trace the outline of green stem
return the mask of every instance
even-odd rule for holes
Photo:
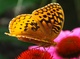
[[[57,0],[52,0],[52,4],[54,2],[57,2]]]

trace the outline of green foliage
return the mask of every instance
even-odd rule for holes
[[[0,14],[1,14],[5,11],[11,8],[14,8],[17,4],[18,0],[0,0]],[[27,4],[31,3],[32,4],[37,3],[41,3],[37,0],[23,0],[22,6],[23,4],[24,6],[26,5],[30,6]]]
[[[3,33],[8,32],[8,28],[3,26],[1,26],[0,29],[0,52],[1,50],[0,55],[0,59],[5,59],[9,58],[7,59],[11,58],[14,59],[12,58],[18,56],[16,55],[20,53],[19,51],[25,50],[26,49],[30,46],[33,45],[33,44],[25,42],[20,41],[16,38],[8,36]],[[16,52],[17,54],[15,54]]]
[[[7,59],[7,58],[0,54],[0,59]]]
[[[57,2],[57,0],[52,0],[52,2]]]
[[[32,44],[24,42],[18,40],[17,38],[8,36],[3,33],[8,32],[8,28],[4,27],[0,27],[0,41],[8,42],[18,45],[22,45],[27,46],[32,45]]]

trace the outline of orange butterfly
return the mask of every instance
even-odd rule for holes
[[[64,13],[62,7],[57,3],[51,3],[43,7],[33,11],[32,14],[23,14],[19,15],[11,20],[9,24],[9,29],[10,33],[4,33],[10,36],[12,36],[16,37],[20,40],[25,42],[29,42],[39,45],[39,46],[48,47],[52,45],[53,46],[57,45],[56,44],[53,40],[58,36],[63,27],[64,21]]]

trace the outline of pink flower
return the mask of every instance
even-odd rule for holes
[[[69,47],[73,50],[73,53],[74,51],[79,52],[80,49],[80,43],[77,43],[77,41],[80,41],[80,27],[79,28],[76,28],[72,30],[73,31],[65,30],[65,31],[61,31],[61,33],[59,35],[54,41],[58,43],[57,46],[54,47],[52,46],[48,48],[46,48],[45,49],[43,47],[39,47],[39,46],[31,46],[31,47],[29,47],[29,49],[36,48],[37,49],[45,50],[48,51],[49,53],[51,53],[52,56],[55,56],[53,57],[54,59],[64,59],[64,57],[62,57],[61,55],[59,55],[59,53],[57,53],[58,51],[57,50],[60,48],[60,46],[63,46],[65,48],[65,47],[68,47],[68,52],[71,51],[69,48]],[[61,45],[62,43],[60,44],[61,41],[64,40],[66,42],[69,38],[74,38],[74,39],[71,39],[72,40],[72,42],[76,42],[76,44],[73,45],[71,46],[65,44],[65,46],[64,46],[64,44],[63,45]],[[72,56],[71,59],[78,59],[78,58],[75,58],[76,57],[76,55]],[[79,48],[75,48],[75,46]],[[66,53],[64,53],[66,55],[66,53],[68,54],[67,52]],[[78,53],[77,56],[80,54]],[[77,37],[77,38],[74,38],[74,37]],[[64,40],[66,38],[66,40]],[[62,47],[61,49],[63,49]],[[75,49],[73,50],[73,48]],[[65,51],[65,49],[63,51]],[[76,40],[76,39],[78,39]],[[64,43],[64,42],[63,42]],[[59,46],[60,45],[60,46]],[[62,50],[61,50],[62,51]],[[77,50],[77,51],[76,50]],[[74,57],[74,58],[73,57]]]
[[[80,27],[76,28],[71,31],[68,30],[62,31],[61,32],[59,35],[54,41],[57,42],[61,41],[63,37],[64,38],[70,36],[78,36],[80,39]]]

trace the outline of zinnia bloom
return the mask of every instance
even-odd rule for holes
[[[59,35],[54,41],[57,42],[57,46],[54,47],[52,46],[48,48],[45,48],[47,52],[48,51],[52,56],[55,56],[52,58],[57,59],[64,59],[68,58],[73,59],[80,59],[76,56],[79,56],[80,52],[80,28],[76,28],[71,31],[68,30],[62,31],[61,32]],[[38,48],[35,48],[39,46],[32,46],[30,47],[29,48],[29,49],[33,49],[33,48],[37,49]],[[38,47],[40,48],[38,49],[44,50],[42,47]],[[75,58],[76,57],[78,58]]]
[[[17,58],[18,59],[52,59],[52,55],[51,57],[50,53],[47,52],[42,50],[36,49],[31,49],[27,50],[21,53]]]

